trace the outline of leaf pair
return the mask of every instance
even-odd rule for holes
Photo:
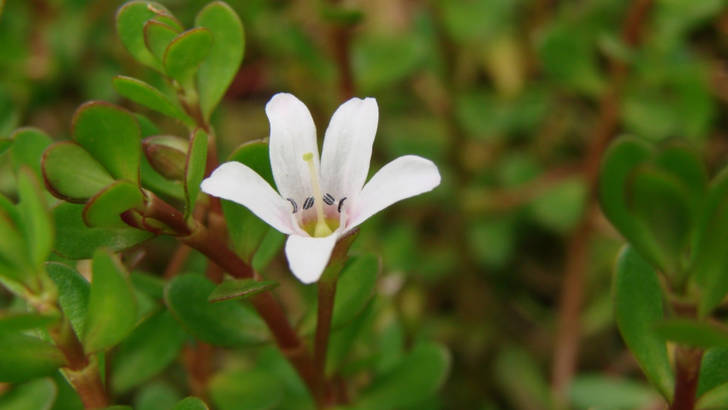
[[[120,214],[127,210],[142,207],[145,199],[139,185],[140,181],[139,171],[140,161],[141,131],[135,117],[119,107],[99,101],[87,103],[78,108],[73,118],[72,129],[73,142],[60,142],[52,145],[45,151],[42,161],[42,172],[47,186],[53,195],[70,202],[86,203],[83,212],[83,219],[88,226],[121,228],[128,226],[120,219]]]
[[[695,241],[697,221],[702,210],[707,184],[707,175],[698,157],[689,150],[676,146],[672,146],[656,151],[646,143],[633,138],[622,138],[611,146],[605,155],[600,176],[600,202],[605,215],[637,251],[658,269],[665,273],[679,286],[683,286],[691,248]]]
[[[120,8],[116,17],[117,32],[123,44],[136,60],[167,75],[187,91],[196,89],[203,118],[207,120],[221,99],[236,74],[243,57],[244,47],[244,36],[242,24],[235,12],[224,2],[213,2],[201,10],[195,18],[196,27],[184,32],[180,22],[163,6],[153,1],[130,1]],[[125,77],[116,77],[115,86],[121,94],[140,104],[177,118],[189,124],[189,117],[182,112],[161,93],[146,83]]]

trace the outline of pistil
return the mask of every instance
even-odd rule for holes
[[[303,160],[307,162],[309,170],[314,198],[314,204],[317,216],[316,224],[314,230],[314,237],[324,237],[329,235],[333,232],[326,223],[325,218],[323,204],[323,197],[322,195],[318,177],[318,173],[315,168],[313,158],[313,153],[310,152],[303,155]]]

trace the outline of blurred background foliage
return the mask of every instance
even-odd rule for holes
[[[623,133],[655,141],[682,138],[702,153],[713,172],[726,162],[728,125],[721,115],[728,97],[728,11],[724,0],[398,0],[344,1],[335,7],[324,1],[227,0],[245,24],[246,53],[241,70],[213,118],[222,159],[242,142],[268,136],[264,104],[277,91],[291,91],[309,106],[321,134],[331,114],[348,94],[376,97],[381,111],[372,170],[402,154],[420,154],[438,163],[444,183],[432,193],[392,207],[364,225],[356,247],[381,255],[382,270],[378,283],[384,313],[377,317],[378,338],[370,348],[380,368],[419,338],[436,339],[449,347],[452,358],[450,375],[437,399],[417,408],[490,409],[505,408],[542,409],[565,397],[574,408],[659,408],[661,402],[646,383],[614,327],[610,289],[615,256],[623,242],[602,216],[592,197],[594,177],[589,175],[592,145],[606,126],[610,137]],[[114,14],[121,0],[6,0],[0,19],[0,139],[22,124],[40,127],[58,140],[67,139],[72,112],[83,101],[97,99],[128,105],[113,89],[111,79],[118,74],[131,75],[168,90],[160,75],[133,62],[114,32]],[[184,396],[175,368],[130,393],[129,400],[143,410]],[[187,26],[207,0],[160,0]],[[155,239],[144,262],[145,270],[161,272],[173,242]],[[232,352],[223,372],[212,381],[216,394],[225,395],[240,369]],[[631,48],[623,34],[636,3],[645,3],[636,24],[641,34],[639,43]],[[0,192],[15,197],[10,161],[0,153]],[[279,255],[268,270],[285,280],[285,260]],[[168,130],[185,130],[150,111],[144,113]],[[301,296],[283,292],[279,295],[293,313]],[[577,309],[564,308],[566,292],[576,292]],[[577,358],[565,373],[554,370],[570,355]],[[346,91],[340,79],[351,74],[354,88]],[[619,108],[610,120],[603,111],[610,103]],[[577,340],[562,353],[556,346],[563,340]],[[0,303],[7,308],[12,301],[9,294],[0,293]],[[264,350],[259,362],[281,360]],[[47,389],[46,379],[26,388]],[[583,255],[583,264],[573,268],[575,254]],[[357,377],[357,363],[349,364],[350,375]],[[614,65],[625,67],[624,75],[615,75]],[[565,320],[576,321],[580,326],[559,326]],[[59,378],[59,394],[70,394]],[[559,385],[564,377],[571,382],[565,391]],[[340,39],[345,24],[353,27]],[[352,65],[341,64],[341,53]]]

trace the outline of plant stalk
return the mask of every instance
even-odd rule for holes
[[[212,261],[235,278],[246,279],[255,278],[255,273],[252,267],[235,254],[219,236],[214,234],[200,223],[192,227],[186,222],[182,213],[156,196],[150,195],[150,200],[145,213],[145,217],[157,220],[172,228],[180,241],[202,253]],[[314,363],[310,353],[290,324],[282,307],[270,292],[264,292],[249,299],[270,330],[280,350],[291,363],[312,393],[313,397],[318,397]]]
[[[678,346],[675,352],[676,379],[674,397],[670,410],[694,410],[697,399],[696,394],[703,351],[703,349]]]

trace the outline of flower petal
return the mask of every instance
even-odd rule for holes
[[[264,221],[282,233],[289,234],[293,232],[291,213],[292,209],[290,204],[279,196],[265,180],[250,168],[240,162],[228,162],[221,165],[207,178],[201,184],[202,191],[210,195],[233,201],[244,206]]]
[[[303,155],[309,152],[313,153],[316,170],[318,170],[318,150],[315,125],[309,111],[303,103],[290,93],[277,93],[267,104],[265,109],[270,123],[270,131],[269,152],[273,176],[279,192],[284,199],[291,198],[301,206],[304,200],[311,195],[312,190],[308,164],[303,159]]]
[[[323,190],[338,199],[345,197],[350,198],[361,190],[368,174],[372,151],[372,147],[376,132],[378,121],[378,107],[375,98],[358,99],[352,98],[340,106],[333,115],[324,138],[321,160],[321,174]]]
[[[398,158],[385,165],[372,177],[352,203],[346,230],[351,230],[373,215],[385,208],[401,200],[430,191],[440,184],[441,178],[436,165],[430,160],[414,155],[406,155]]]
[[[286,244],[285,251],[289,266],[294,275],[305,284],[309,284],[315,282],[319,279],[328,263],[330,256],[338,238],[338,234],[333,234],[326,237],[307,237],[296,235],[289,236]]]

